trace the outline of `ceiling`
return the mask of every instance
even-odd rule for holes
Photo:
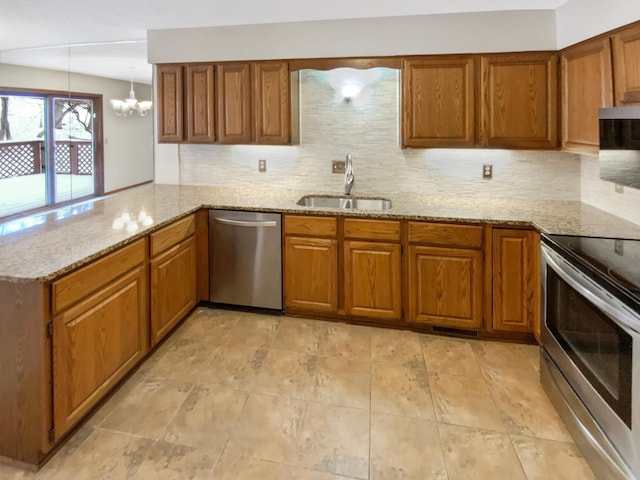
[[[146,61],[146,31],[152,29],[180,28],[358,18],[509,10],[554,10],[567,0],[350,0],[328,0],[308,2],[297,0],[211,0],[204,2],[200,0],[112,0],[108,2],[101,0],[30,0],[3,0],[0,21],[0,63],[14,63],[47,68],[64,69],[103,76],[151,83],[151,68]],[[58,47],[81,44],[85,46],[70,49]]]

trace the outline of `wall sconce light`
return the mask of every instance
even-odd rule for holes
[[[341,93],[343,97],[347,102],[358,95],[362,89],[362,85],[355,83],[345,83],[341,89]]]
[[[327,80],[329,85],[334,89],[337,101],[351,102],[352,99],[356,106],[366,103],[371,93],[371,85],[376,82],[380,75],[380,69],[376,68],[362,70],[342,67],[331,70],[327,73]]]

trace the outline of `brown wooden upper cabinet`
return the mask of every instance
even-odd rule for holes
[[[218,65],[217,86],[219,141],[226,144],[247,144],[252,143],[278,145],[291,143],[290,85],[288,64],[284,62],[260,62],[258,63],[231,63]]]
[[[158,141],[165,143],[175,143],[183,141],[184,137],[183,124],[183,98],[184,94],[183,83],[183,69],[182,65],[158,65],[156,73],[157,82],[158,112]]]
[[[158,100],[158,141],[162,143],[178,143],[184,141],[191,143],[213,143],[215,139],[215,127],[214,64],[199,64],[195,65],[157,65]]]
[[[632,105],[640,105],[640,24],[636,24],[628,28],[621,30],[612,36],[613,48],[613,64],[615,83],[615,103],[617,106]]]
[[[557,71],[558,55],[543,52],[541,53],[527,53],[484,55],[481,58],[481,72],[480,89],[482,97],[480,104],[480,142],[481,146],[514,148],[541,149],[550,149],[558,147],[557,104]]]
[[[473,56],[436,56],[429,58],[405,60],[403,64],[402,77],[403,147],[466,147],[475,145],[475,61]]]
[[[214,66],[210,64],[199,64],[197,65],[186,65],[186,72],[187,86],[186,90],[187,120],[186,125],[187,129],[186,140],[189,143],[212,143],[216,141],[215,128]]]
[[[611,51],[609,38],[599,38],[562,51],[560,56],[561,98],[561,122],[562,126],[561,145],[563,149],[591,153],[598,153],[599,141],[598,108],[613,106],[613,97]]]

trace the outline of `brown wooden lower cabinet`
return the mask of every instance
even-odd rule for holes
[[[539,234],[532,230],[504,229],[494,228],[492,234],[492,306],[492,316],[491,329],[502,331],[527,333],[534,332],[539,336],[540,297]]]
[[[151,295],[151,342],[153,346],[164,337],[195,305],[197,300],[196,283],[196,238],[192,236],[152,259],[150,263]]]
[[[413,245],[409,247],[408,274],[409,322],[464,329],[478,329],[482,327],[482,271],[482,251],[478,250]]]
[[[344,273],[345,295],[345,307],[347,315],[394,320],[400,320],[402,316],[401,275],[401,251],[400,244],[378,242],[346,240],[344,244]]]
[[[338,250],[337,240],[329,238],[314,238],[286,236],[284,243],[284,273],[285,309],[289,309],[325,313],[337,313],[338,309]]]
[[[126,375],[148,350],[146,273],[143,265],[137,267],[79,303],[58,315],[53,320],[53,396],[55,437],[59,438],[74,425],[120,380]]]

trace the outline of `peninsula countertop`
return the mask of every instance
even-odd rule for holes
[[[338,193],[273,189],[231,188],[148,184],[96,199],[11,221],[0,224],[0,281],[17,282],[46,282],[89,262],[200,208],[213,208],[356,216],[473,223],[488,223],[517,226],[532,226],[544,233],[640,239],[640,225],[630,222],[578,201],[528,200],[513,198],[487,198],[381,193],[377,196],[392,199],[393,208],[383,211],[376,211],[297,206],[296,202],[302,195]],[[114,221],[125,212],[136,218],[143,210],[154,222],[133,232],[113,228]]]

